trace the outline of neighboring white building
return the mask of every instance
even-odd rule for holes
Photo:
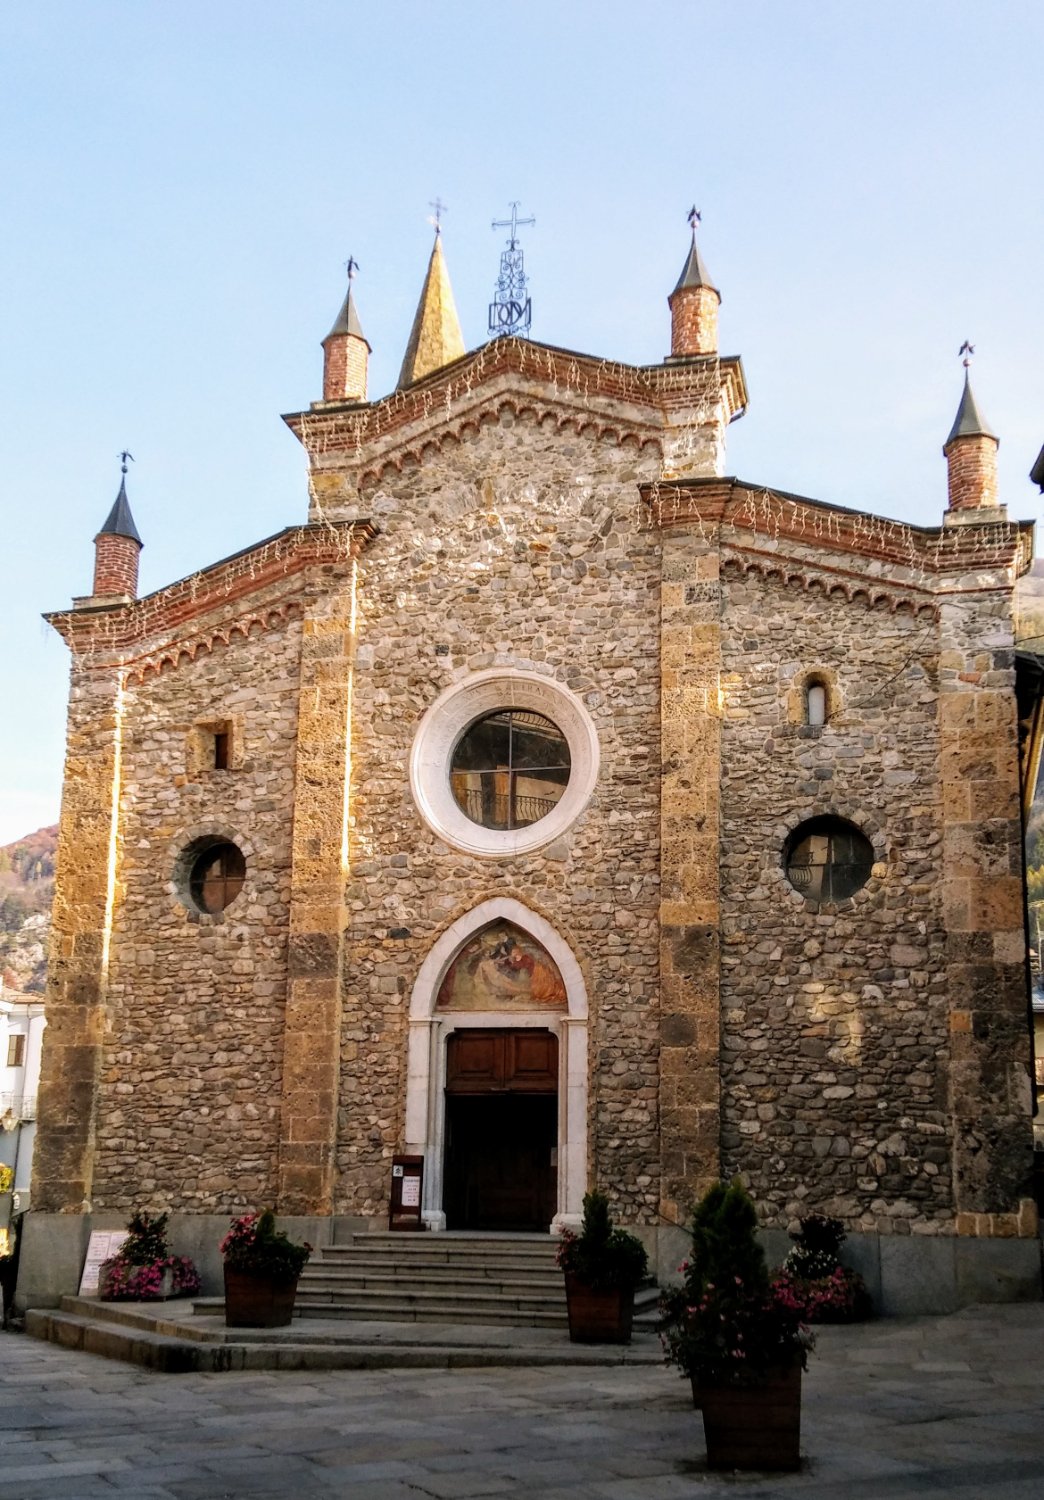
[[[0,1162],[14,1170],[13,1193],[0,1194],[0,1254],[5,1250],[12,1215],[29,1207],[31,1167],[36,1126],[36,1109],[42,1038],[45,1023],[43,996],[25,994],[5,986],[0,979]]]

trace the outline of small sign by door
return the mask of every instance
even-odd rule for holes
[[[421,1215],[421,1193],[423,1173],[423,1155],[398,1155],[393,1158],[389,1221],[389,1228],[393,1230],[420,1231],[425,1228]]]

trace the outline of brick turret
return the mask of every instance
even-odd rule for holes
[[[115,501],[101,529],[95,538],[95,561],[92,600],[135,598],[137,593],[139,558],[143,544],[133,520],[126,492],[125,477],[127,471],[125,454],[122,467],[120,488]]]
[[[714,356],[718,351],[718,313],[720,294],[712,282],[696,242],[696,226],[700,217],[694,209],[691,213],[692,235],[691,247],[680,277],[668,300],[672,319],[671,357]]]
[[[354,260],[349,260],[349,282],[347,294],[333,326],[322,343],[324,354],[323,400],[365,401],[367,397],[368,359],[371,348],[363,333],[356,310],[352,292],[352,280],[355,268]]]
[[[982,417],[971,389],[966,357],[964,388],[956,417],[943,449],[948,469],[948,511],[955,512],[998,508],[997,453],[999,442]]]

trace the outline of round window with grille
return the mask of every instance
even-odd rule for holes
[[[190,907],[201,913],[214,915],[226,909],[242,891],[246,874],[246,861],[242,851],[235,843],[215,837],[197,840],[183,852],[180,862],[182,877],[179,883],[183,898]]]
[[[410,758],[411,787],[420,814],[435,833],[453,847],[478,856],[507,857],[539,849],[564,833],[586,808],[598,778],[599,741],[587,708],[570,690],[554,680],[523,670],[496,669],[479,673],[447,689],[427,710],[418,728]]]
[[[853,825],[837,817],[825,816],[802,823],[788,840],[784,855],[784,867],[789,881],[800,894],[815,902],[834,903],[847,899],[864,886],[870,878],[874,861],[873,847],[868,839]]]

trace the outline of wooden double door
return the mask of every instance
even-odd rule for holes
[[[557,1101],[558,1049],[556,1036],[545,1030],[474,1029],[452,1033],[447,1042],[445,1205],[447,1228],[512,1232],[547,1231],[557,1207]]]

